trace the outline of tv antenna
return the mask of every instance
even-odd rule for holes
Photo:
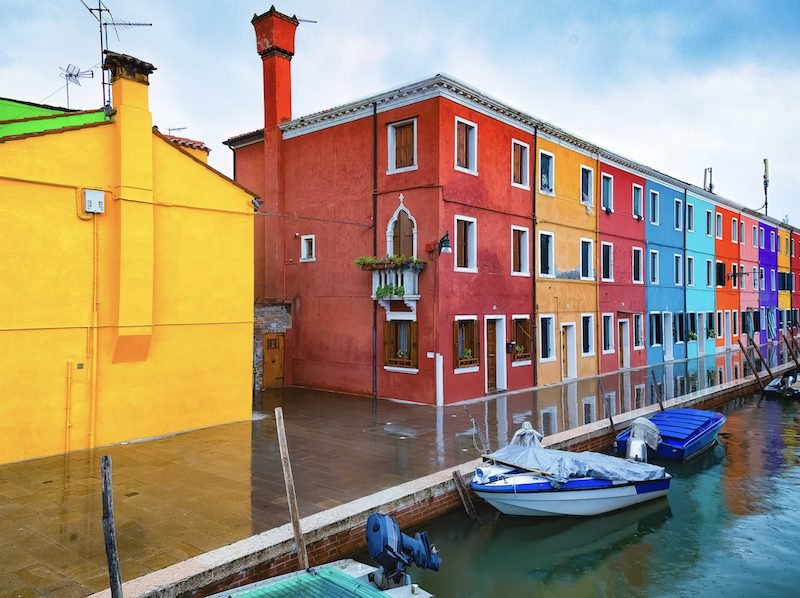
[[[119,41],[119,30],[136,27],[151,27],[152,23],[121,21],[116,20],[112,14],[110,9],[104,4],[102,0],[97,0],[97,8],[92,8],[83,0],[79,0],[83,5],[98,22],[100,36],[101,56],[101,66],[103,62],[106,50],[108,50],[108,26],[112,27],[117,38]],[[110,89],[106,92],[111,83],[106,83],[105,69],[101,68],[103,106],[107,109],[110,103]]]
[[[80,79],[93,78],[93,70],[86,70],[82,71],[77,65],[69,64],[65,67],[59,67],[61,71],[60,76],[65,79],[66,97],[66,107],[70,108],[69,97],[69,87],[70,83],[81,87]]]
[[[175,127],[171,128],[168,128],[168,135],[172,135],[173,131],[183,131],[187,129],[187,127]]]

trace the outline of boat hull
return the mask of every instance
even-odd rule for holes
[[[556,489],[532,491],[520,490],[521,486],[512,486],[504,490],[493,489],[473,483],[473,489],[481,498],[504,514],[511,515],[543,517],[560,516],[594,516],[626,508],[665,496],[668,491],[671,477],[632,483],[612,484],[599,488],[562,490]]]

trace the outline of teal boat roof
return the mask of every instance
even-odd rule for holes
[[[308,597],[365,597],[385,597],[385,594],[367,582],[347,575],[334,567],[326,567],[302,572],[277,580],[268,580],[226,592],[222,595],[238,598],[286,598],[299,596]]]

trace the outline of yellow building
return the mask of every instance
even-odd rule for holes
[[[200,151],[194,155],[153,128],[148,103],[148,85],[153,66],[129,56],[108,52],[105,65],[111,74],[114,108],[109,116],[92,123],[46,127],[48,116],[39,116],[38,131],[0,137],[0,282],[0,462],[20,460],[246,419],[251,415],[253,225],[252,194],[206,164]]]
[[[780,324],[781,329],[785,329],[789,324],[792,305],[791,297],[792,293],[791,255],[790,244],[791,235],[790,230],[787,226],[777,225],[778,244],[777,249],[778,283],[778,305]]]
[[[538,384],[545,384],[598,374],[599,368],[597,338],[597,280],[596,275],[597,225],[596,204],[598,169],[596,159],[540,134],[537,140],[537,164],[550,164],[554,184],[544,191],[538,185],[536,201],[538,251],[536,298],[538,318],[554,316],[555,320],[555,359],[538,363]],[[548,254],[543,254],[541,248],[549,244],[553,247]],[[553,263],[542,265],[548,257]]]

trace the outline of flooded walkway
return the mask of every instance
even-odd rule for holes
[[[53,595],[80,596],[108,587],[101,523],[99,456],[107,453],[113,456],[116,519],[123,580],[128,580],[288,522],[272,408],[282,405],[302,517],[476,458],[483,446],[502,447],[522,421],[528,420],[548,435],[656,402],[658,394],[667,399],[750,374],[739,353],[728,353],[510,395],[502,395],[465,405],[438,408],[298,389],[266,393],[257,407],[263,413],[252,421],[226,425],[154,440],[0,466],[0,595],[23,596]],[[777,346],[764,351],[772,366],[786,362],[789,356]]]

